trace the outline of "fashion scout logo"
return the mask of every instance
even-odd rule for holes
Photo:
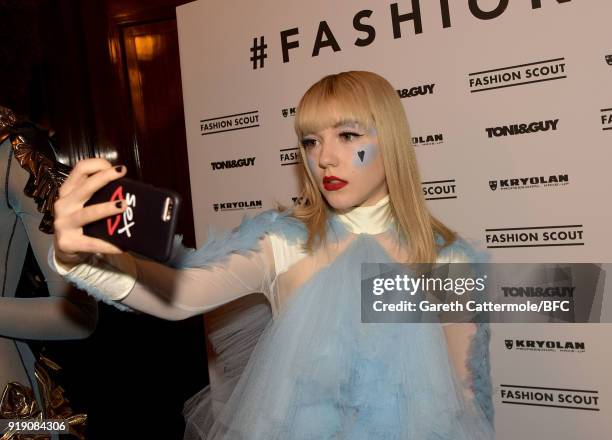
[[[301,155],[298,147],[294,147],[290,148],[287,148],[279,150],[279,154],[280,162],[281,166],[296,165],[301,163]]]
[[[115,215],[114,218],[108,217],[106,223],[108,236],[113,236],[116,232],[119,234],[125,234],[126,236],[131,238],[130,228],[134,226],[135,222],[133,219],[133,209],[136,205],[136,196],[128,192],[124,193],[123,186],[118,186],[112,195],[110,201],[122,200],[126,200],[128,207],[122,214]],[[118,227],[121,221],[121,228]]]
[[[505,404],[511,404],[546,407],[561,408],[573,410],[582,410],[599,411],[599,391],[594,390],[569,389],[554,387],[526,386],[518,385],[500,384],[500,394],[501,402]]]
[[[296,108],[294,107],[290,107],[292,108],[285,108],[281,110],[281,113],[284,118],[290,117],[294,117],[296,113]]]
[[[412,138],[413,146],[428,146],[440,144],[444,141],[442,132],[437,134],[433,134],[422,136],[416,136]]]
[[[471,93],[486,91],[529,84],[551,81],[566,78],[565,65],[565,58],[556,58],[547,60],[531,62],[507,67],[496,67],[482,71],[467,74]]]
[[[251,200],[247,201],[238,201],[215,203],[213,205],[214,211],[232,211],[250,209],[260,209],[263,205],[261,200]]]
[[[243,158],[235,160],[228,160],[216,162],[211,162],[211,166],[213,170],[218,170],[222,169],[242,167],[249,166],[253,166],[255,162],[256,157],[250,157],[248,158]]]
[[[612,108],[605,108],[607,109],[602,109],[600,110],[601,114],[601,118],[602,130],[606,131],[607,130],[612,130]]]
[[[387,7],[381,1],[370,9],[360,10],[352,14],[348,10],[343,19],[352,24],[354,31],[344,40],[339,40],[336,35],[338,27],[344,27],[335,16],[329,23],[323,16],[318,18],[301,28],[295,27],[295,23],[290,23],[277,34],[280,41],[270,46],[279,48],[277,52],[272,54],[268,53],[269,46],[266,40],[266,35],[256,35],[247,40],[250,45],[249,63],[253,70],[264,68],[272,57],[284,63],[291,63],[293,54],[309,55],[314,58],[322,54],[329,56],[341,51],[347,46],[366,47],[375,43],[377,35],[392,34],[394,39],[407,39],[435,28],[453,28],[453,20],[448,0],[439,0],[440,9],[420,8],[424,0],[413,0],[409,1],[388,3]],[[489,4],[482,6],[482,0],[468,0],[458,7],[467,8],[472,16],[483,22],[497,19],[505,13],[511,2],[507,0],[497,0],[491,8]],[[542,0],[522,0],[526,3],[531,3],[531,10],[543,8],[549,13],[555,13],[555,4],[571,3],[571,0],[547,0],[542,7]],[[373,24],[374,19],[378,23],[383,23],[384,28],[379,24],[377,29]],[[305,40],[304,35],[314,35],[313,39]],[[520,3],[512,2],[512,6],[521,7]],[[515,24],[520,27],[520,22]]]
[[[400,99],[413,97],[426,95],[434,93],[435,84],[424,84],[426,85],[415,86],[408,88],[398,89],[397,92]]]
[[[255,127],[259,127],[259,110],[253,111],[206,119],[200,120],[200,125],[201,135],[207,135],[224,132],[246,129]]]
[[[485,229],[485,241],[488,248],[511,248],[534,247],[575,246],[585,245],[583,238],[584,232],[583,225],[555,225],[551,226],[514,227],[506,228],[493,228]]]
[[[455,179],[450,179],[448,180],[442,180],[436,181],[422,182],[422,189],[426,200],[457,199],[456,184]]]
[[[534,133],[552,130],[557,130],[559,119],[553,119],[555,120],[538,121],[534,122],[514,124],[495,127],[485,128],[488,138],[506,136],[512,136],[516,135]]]
[[[585,341],[571,341],[549,340],[508,339],[506,338],[505,343],[506,349],[513,350],[539,352],[555,352],[578,353],[585,353]]]
[[[559,174],[557,175],[510,178],[489,181],[489,186],[492,191],[499,189],[504,190],[530,189],[544,187],[551,187],[564,186],[569,184],[569,174]]]

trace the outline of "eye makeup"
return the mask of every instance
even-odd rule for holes
[[[300,140],[300,145],[304,147],[306,149],[308,149],[314,146],[315,145],[317,140],[315,138],[311,137],[304,137],[304,138]]]
[[[379,148],[374,139],[370,140],[375,142],[368,143],[367,137],[377,137],[377,131],[374,127],[368,130],[364,129],[356,120],[341,120],[332,127],[335,132],[334,136],[338,136],[343,144],[344,143],[354,151],[351,161],[352,165],[360,168],[369,166],[379,153]],[[321,141],[317,134],[312,133],[304,136],[300,142],[305,151],[307,165],[312,174],[318,170],[318,160],[315,156],[313,148]],[[365,135],[366,139],[359,140]]]
[[[344,128],[358,130],[362,132],[366,131],[363,127],[358,121],[346,119],[344,119],[337,122],[337,123],[333,125],[333,128]]]

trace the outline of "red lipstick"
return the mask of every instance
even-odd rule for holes
[[[328,191],[334,191],[338,190],[342,188],[348,184],[348,182],[335,176],[325,176],[323,179],[323,184],[324,188]]]

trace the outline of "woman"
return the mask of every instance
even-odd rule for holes
[[[365,262],[431,262],[468,261],[476,254],[428,212],[420,188],[420,180],[404,110],[392,86],[380,76],[367,72],[347,72],[323,78],[308,90],[297,107],[296,126],[303,162],[304,203],[292,212],[268,211],[245,221],[230,234],[209,237],[205,246],[195,251],[177,250],[170,267],[129,256],[110,244],[82,235],[81,225],[124,211],[123,204],[106,203],[82,208],[93,192],[108,182],[124,175],[125,169],[97,159],[79,163],[62,188],[56,207],[55,263],[59,272],[94,295],[167,319],[184,319],[253,292],[264,292],[271,304],[275,318],[261,337],[247,367],[225,407],[211,416],[196,410],[188,422],[191,434],[207,438],[291,439],[329,438],[434,439],[492,439],[492,428],[482,412],[480,402],[490,417],[486,354],[487,328],[464,324],[447,326],[444,332],[438,324],[362,324],[360,317],[360,263]],[[452,346],[464,347],[449,354],[444,333]],[[103,257],[80,254],[84,252],[100,252]],[[464,388],[455,379],[455,375],[467,384]],[[472,352],[468,353],[467,344],[472,338]],[[206,408],[206,396],[202,397],[201,408]]]

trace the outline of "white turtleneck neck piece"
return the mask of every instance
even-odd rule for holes
[[[337,217],[341,222],[351,233],[360,234],[379,234],[387,231],[393,220],[389,208],[389,196],[386,195],[372,206],[361,206],[352,208],[352,209],[337,215]]]

